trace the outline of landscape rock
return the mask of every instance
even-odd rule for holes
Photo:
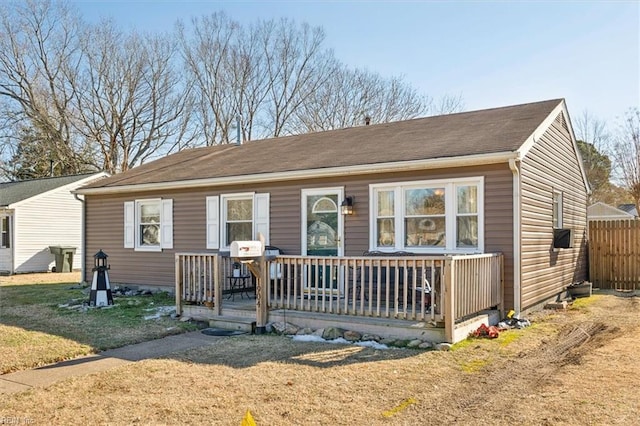
[[[416,339],[408,342],[406,346],[408,348],[418,348],[423,342],[422,340]]]
[[[325,328],[322,337],[327,340],[331,340],[336,339],[342,337],[344,337],[344,334],[345,330],[337,327],[327,327],[329,328]]]
[[[379,342],[382,340],[380,336],[373,334],[365,334],[362,336],[362,340],[365,341],[372,341]]]
[[[425,342],[427,341],[423,342],[417,347],[420,349],[429,349],[433,348],[433,346],[431,342]]]
[[[343,338],[348,341],[353,342],[360,341],[362,337],[362,336],[359,332],[355,331],[348,330],[343,333]]]
[[[299,328],[296,326],[290,323],[279,322],[275,322],[271,324],[274,331],[279,334],[288,335],[294,335],[298,332]]]

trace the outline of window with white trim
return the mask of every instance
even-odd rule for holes
[[[231,196],[222,196],[222,212],[223,236],[223,244],[225,247],[230,246],[231,242],[236,241],[242,241],[253,240],[253,194],[249,195]]]
[[[449,181],[426,181],[371,185],[371,208],[372,212],[370,248],[374,250],[387,251],[405,250],[419,253],[440,252],[480,252],[484,251],[483,230],[483,177],[466,179],[457,179]]]
[[[269,241],[269,194],[241,193],[237,194],[226,194],[206,197],[206,249],[217,249],[221,248],[228,249],[233,241],[257,240],[260,232],[264,237],[267,245]]]
[[[161,251],[162,249],[173,248],[173,227],[172,223],[173,211],[172,199],[143,199],[124,203],[124,244],[125,248],[133,248],[137,251]]]
[[[10,248],[11,244],[10,229],[10,216],[3,216],[0,220],[0,248]]]
[[[554,229],[559,229],[563,228],[563,193],[554,189],[552,199],[552,224]]]

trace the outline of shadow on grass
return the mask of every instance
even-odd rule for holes
[[[114,297],[114,306],[107,308],[88,308],[89,297],[87,289],[71,283],[64,284],[0,285],[0,327],[8,326],[0,336],[0,352],[11,351],[15,354],[16,365],[12,367],[11,361],[0,360],[0,371],[12,371],[79,356],[89,353],[155,339],[198,329],[198,324],[182,322],[166,316],[150,319],[160,306],[173,306],[175,300],[165,293],[141,296]]]
[[[0,287],[0,326],[5,325],[22,329],[26,332],[43,332],[49,340],[51,335],[61,337],[58,342],[43,344],[26,340],[25,346],[9,348],[36,356],[30,365],[21,365],[8,371],[33,367],[61,360],[69,360],[39,368],[45,370],[83,364],[99,359],[115,358],[127,361],[136,361],[149,358],[166,358],[202,364],[215,364],[238,368],[247,368],[265,362],[294,363],[328,368],[337,365],[406,358],[424,352],[420,350],[398,348],[383,350],[349,344],[337,344],[293,341],[290,337],[271,335],[209,336],[199,331],[178,336],[186,331],[196,331],[202,325],[185,323],[167,317],[151,320],[144,319],[149,313],[148,309],[164,304],[171,305],[174,300],[167,295],[137,296],[114,298],[115,307],[80,310],[59,306],[89,301],[86,291],[74,284],[40,284]],[[92,347],[92,351],[83,350],[64,339]],[[8,350],[3,341],[0,336],[0,350]],[[79,358],[92,352],[99,354]]]
[[[247,335],[227,337],[214,337],[211,344],[185,351],[173,353],[168,358],[186,362],[201,364],[220,365],[238,369],[254,367],[259,364],[269,362],[281,364],[294,364],[311,366],[321,368],[328,368],[353,364],[403,359],[423,354],[425,350],[401,348],[377,349],[370,347],[347,343],[295,341],[290,337],[268,334],[266,335]]]

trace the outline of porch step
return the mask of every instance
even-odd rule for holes
[[[219,316],[213,319],[209,319],[209,326],[213,328],[218,328],[227,330],[231,330],[242,331],[252,333],[255,328],[255,321],[250,318],[241,317],[225,316]]]

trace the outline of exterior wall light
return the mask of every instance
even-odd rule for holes
[[[354,211],[353,207],[354,201],[354,197],[352,196],[348,196],[347,195],[341,204],[341,213],[344,215],[353,215]]]

